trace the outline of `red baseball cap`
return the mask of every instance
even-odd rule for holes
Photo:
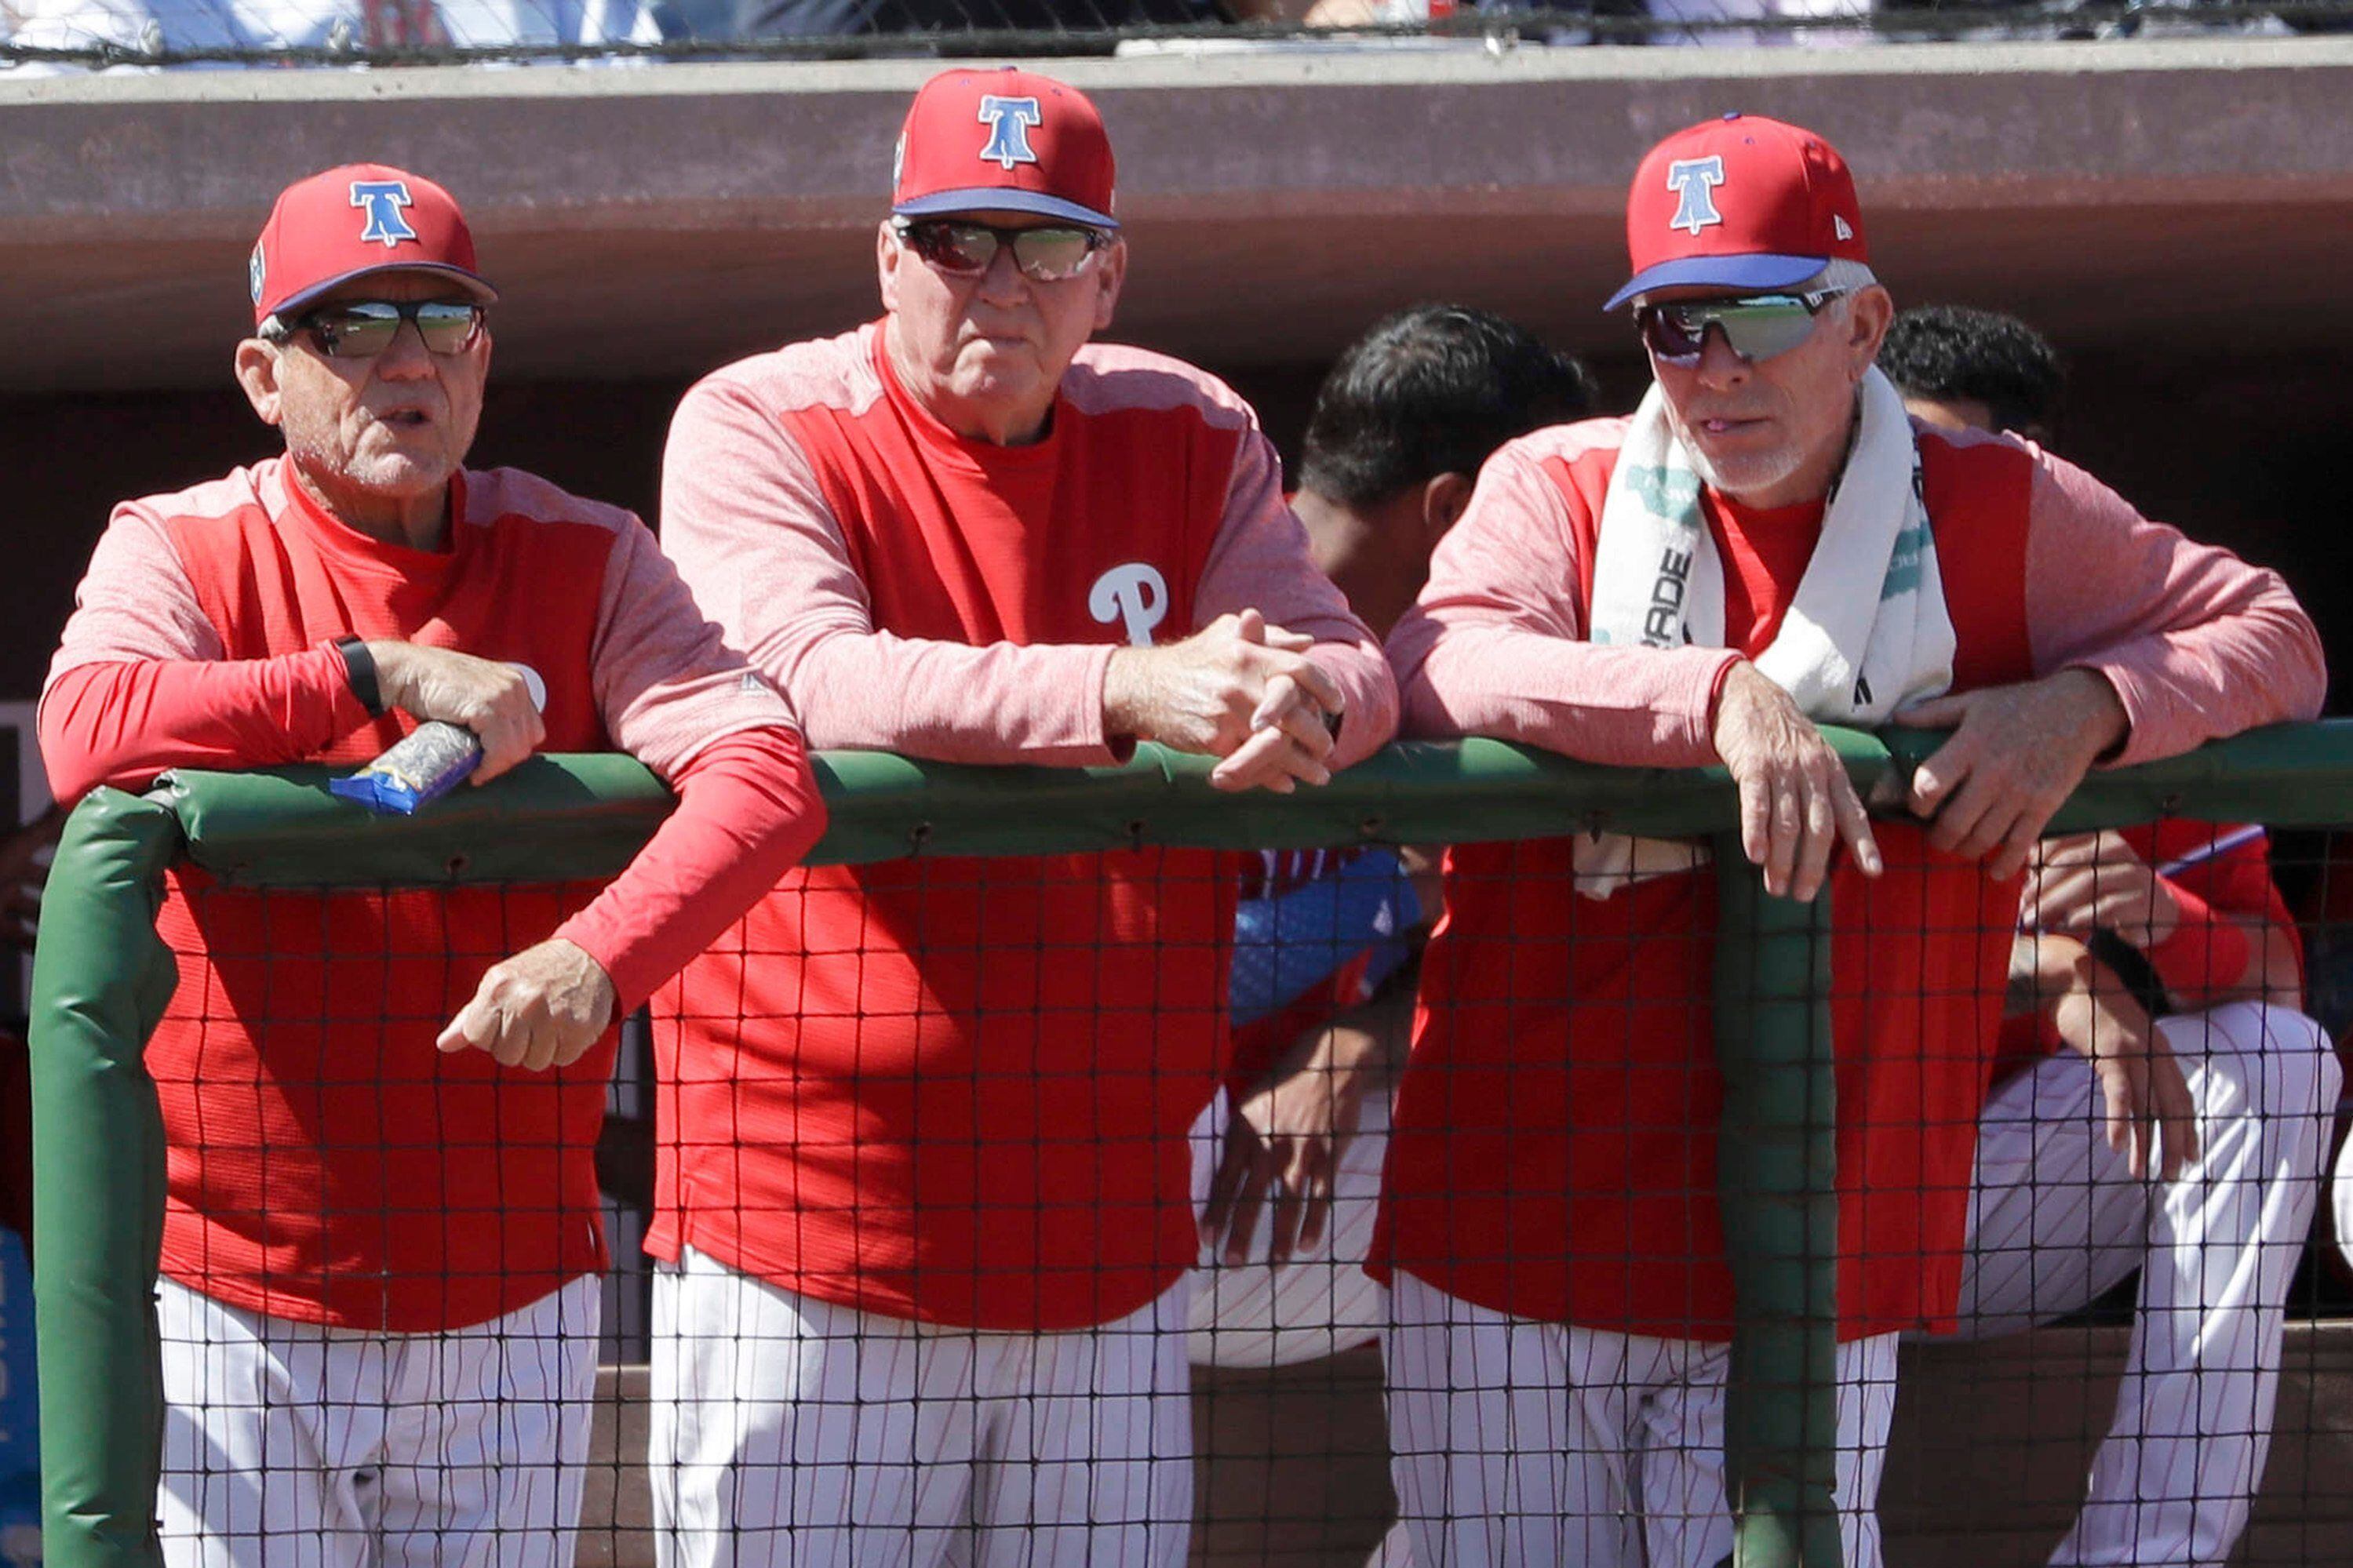
[[[361,163],[331,169],[290,184],[279,196],[250,257],[248,279],[257,323],[297,310],[329,290],[353,279],[388,270],[423,270],[448,275],[483,304],[496,300],[497,291],[477,273],[475,246],[460,209],[446,189],[428,180],[390,166]]]
[[[1604,306],[1610,310],[1650,289],[1680,285],[1702,285],[1749,290],[1788,289],[1819,275],[1831,259],[1869,260],[1852,176],[1841,154],[1819,135],[1785,122],[1734,112],[1691,127],[1666,138],[1644,156],[1627,200],[1627,236],[1633,277]]]
[[[931,79],[915,94],[897,144],[892,213],[908,218],[991,209],[1032,213],[1104,228],[1118,228],[1113,213],[1114,161],[1108,136],[1095,106],[1077,89],[1042,75],[1008,68],[949,70]]]

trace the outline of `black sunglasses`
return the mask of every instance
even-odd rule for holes
[[[985,273],[1000,247],[1009,247],[1018,270],[1032,281],[1047,284],[1077,277],[1090,266],[1094,256],[1110,243],[1112,237],[1100,229],[1067,225],[1009,228],[963,220],[899,220],[892,228],[899,240],[935,269],[958,277]]]
[[[451,355],[468,349],[480,333],[486,314],[483,306],[466,300],[415,300],[411,301],[354,300],[326,306],[300,316],[269,336],[281,342],[299,331],[308,336],[322,354],[333,358],[368,358],[382,353],[390,346],[404,322],[414,323],[425,348],[434,354]]]
[[[1799,346],[1812,332],[1817,313],[1831,300],[1850,291],[1842,289],[1798,293],[1768,293],[1725,299],[1687,300],[1641,306],[1635,318],[1649,353],[1664,363],[1685,367],[1697,363],[1704,352],[1706,333],[1711,327],[1720,329],[1731,351],[1752,363],[1771,359]]]

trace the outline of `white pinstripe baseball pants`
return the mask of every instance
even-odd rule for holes
[[[1732,1550],[1732,1530],[1723,1476],[1723,1410],[1728,1348],[1720,1343],[1642,1337],[1513,1318],[1460,1300],[1399,1271],[1392,1282],[1393,1325],[1385,1346],[1394,1479],[1416,1568],[1715,1568]],[[1874,1510],[1895,1395],[1896,1335],[1886,1334],[1841,1344],[1837,1357],[1836,1503],[1841,1512],[1843,1558],[1850,1568],[1880,1568],[1882,1542]]]
[[[868,1313],[786,1290],[691,1249],[656,1273],[649,1457],[659,1568],[1177,1568],[1189,1540],[1193,1491],[1189,1372],[1186,1358],[1186,1281],[1129,1317],[1091,1329],[1039,1334],[962,1330]]]
[[[1964,1338],[2008,1334],[2080,1309],[2138,1268],[2143,1271],[2127,1366],[2112,1427],[2094,1463],[2084,1510],[2052,1561],[2056,1564],[2221,1565],[2243,1530],[2267,1454],[2276,1391],[2285,1298],[2313,1218],[2341,1071],[2318,1025],[2299,1013],[2243,1003],[2161,1021],[2199,1109],[2202,1156],[2171,1184],[2136,1182],[2103,1138],[2101,1097],[2088,1064],[2073,1053],[2049,1058],[1999,1089],[1983,1112],[1960,1320]]]
[[[2338,1249],[2348,1269],[2353,1269],[2353,1137],[2348,1137],[2338,1150],[2332,1184],[2333,1203]]]
[[[440,1333],[377,1333],[266,1317],[215,1300],[167,1279],[160,1282],[158,1304],[166,1412],[159,1510],[166,1568],[571,1568],[589,1436],[596,1360],[600,1279],[589,1275],[489,1323]]]

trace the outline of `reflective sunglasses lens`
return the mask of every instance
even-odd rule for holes
[[[997,249],[997,238],[989,228],[973,225],[944,223],[927,223],[910,226],[904,234],[908,243],[924,261],[943,271],[960,275],[985,272]]]
[[[1694,363],[1701,355],[1706,320],[1702,318],[1694,330],[1689,323],[1687,313],[1673,306],[1657,306],[1643,308],[1639,318],[1642,337],[1651,353],[1661,360],[1680,363]]]
[[[323,352],[331,357],[367,357],[381,353],[391,342],[402,322],[398,310],[388,305],[359,303],[316,314],[311,321],[312,333]]]
[[[1733,349],[1752,362],[1772,359],[1802,344],[1812,332],[1815,318],[1802,300],[1792,298],[1741,301],[1717,309],[1716,315]]]
[[[1013,239],[1016,259],[1022,271],[1034,281],[1049,282],[1068,279],[1084,268],[1095,248],[1093,237],[1086,230],[1069,227],[1040,227],[1020,231]]]
[[[1705,335],[1711,327],[1720,328],[1732,351],[1752,363],[1771,359],[1799,346],[1812,332],[1815,316],[1803,300],[1792,296],[1768,296],[1732,300],[1707,300],[1650,306],[1641,317],[1644,342],[1655,357],[1679,364],[1695,363],[1703,353]]]
[[[459,302],[426,302],[416,307],[415,317],[425,347],[435,354],[452,354],[464,350],[471,341],[479,325],[478,307]]]

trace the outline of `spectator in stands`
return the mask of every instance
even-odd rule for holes
[[[2316,634],[2279,579],[2144,519],[2089,475],[2019,443],[1915,428],[1874,359],[1894,308],[1869,267],[1863,221],[1843,159],[1818,135],[1768,120],[1728,114],[1671,135],[1642,160],[1629,197],[1630,300],[1655,380],[1634,416],[1542,431],[1499,449],[1391,643],[1412,733],[1491,734],[1614,765],[1725,765],[1739,789],[1740,845],[1770,893],[1806,900],[1834,881],[1841,1297],[1835,1490],[1849,1564],[1879,1563],[1874,1502],[1892,1399],[1896,1331],[1953,1321],[1982,1083],[1984,1005],[2001,990],[2021,874],[2045,822],[2091,765],[2170,754],[2221,732],[2317,711],[2324,679]],[[1398,1096],[1377,1261],[1394,1270],[1388,1367],[1398,1489],[1418,1562],[1714,1565],[1731,1546],[1721,1447],[1725,1345],[1735,1317],[1715,1165],[1723,1091],[1711,1028],[1713,887],[1699,845],[1586,836],[1453,851],[1445,925],[1430,939],[1413,1052]],[[1954,730],[1915,773],[1906,819],[1873,825],[1817,724],[1894,721]],[[2115,1111],[2147,1139],[2165,1108],[2137,1101]]]
[[[1712,47],[1850,46],[1874,41],[1867,18],[1873,0],[1647,0],[1647,14],[1660,26],[1644,35],[1645,42]]]
[[[453,49],[524,48],[652,44],[661,36],[643,0],[20,0],[23,15],[14,45],[27,48],[113,51],[110,64],[137,65],[158,54],[202,54],[215,58],[187,64],[275,64],[288,51],[445,53]],[[20,64],[18,70],[52,68]]]
[[[733,0],[735,36],[745,37],[786,37],[883,34],[950,35],[976,31],[1100,32],[1137,27],[1215,24],[1225,18],[1216,0]]]
[[[2141,1279],[2130,1355],[2109,1436],[2093,1464],[2086,1504],[2055,1563],[2219,1563],[2230,1558],[2263,1477],[2275,1401],[2285,1300],[2315,1212],[2341,1072],[2325,1032],[2303,1013],[2299,938],[2271,876],[2263,828],[2178,820],[2042,841],[2027,884],[1991,1096],[1982,1114],[1957,1324],[1962,1337],[1994,1337],[2079,1311],[2138,1269]],[[1993,312],[1939,305],[1898,312],[1877,359],[1915,417],[1942,430],[2013,433],[2042,441],[2058,427],[2063,374],[2057,352],[2026,322]],[[2155,1097],[2185,1135],[2156,1153],[2133,1140],[2107,1108]]]
[[[42,753],[57,798],[70,803],[100,785],[139,789],[168,768],[364,763],[427,720],[465,727],[480,739],[479,783],[539,750],[631,751],[679,792],[678,808],[609,888],[414,894],[256,892],[175,868],[157,923],[177,956],[180,987],[147,1049],[167,1142],[170,1204],[162,1226],[163,1552],[173,1568],[248,1568],[294,1561],[570,1568],[593,1395],[604,1241],[592,1163],[619,1018],[736,916],[814,841],[824,816],[786,707],[702,619],[650,533],[633,517],[512,469],[466,469],[490,365],[489,302],[464,217],[441,186],[397,169],[361,163],[313,174],[280,194],[248,268],[256,330],[236,350],[237,383],[286,453],[186,490],[119,506],[81,584],[38,710]]]
[[[1225,1053],[1231,869],[1206,852],[1144,852],[812,869],[789,878],[656,1005],[665,1117],[659,1153],[653,1418],[657,1547],[667,1568],[702,1568],[774,1553],[826,1563],[986,1562],[1175,1563],[1186,1549],[1192,1489],[1186,1295],[1199,1247],[1187,1133],[1213,1096]],[[1126,270],[1109,133],[1086,97],[1052,79],[1008,69],[944,72],[918,91],[900,138],[892,210],[874,239],[884,315],[859,331],[759,355],[708,376],[681,403],[666,455],[663,535],[702,602],[793,698],[814,742],[974,763],[1111,763],[1144,740],[1213,758],[1208,782],[1229,790],[1311,788],[1389,739],[1396,691],[1377,643],[1314,567],[1252,410],[1214,377],[1165,356],[1090,342],[1112,321]]]
[[[1380,848],[1263,854],[1238,912],[1231,1003],[1237,1053],[1226,1080],[1237,1114],[1228,1131],[1205,1205],[1204,1274],[1194,1285],[1192,1356],[1197,1364],[1261,1367],[1306,1361],[1371,1341],[1388,1320],[1386,1294],[1362,1269],[1374,1220],[1394,1076],[1403,1061],[1421,937],[1440,909],[1432,852]],[[1583,367],[1507,319],[1462,305],[1426,303],[1387,316],[1342,353],[1318,391],[1293,506],[1306,526],[1314,559],[1375,634],[1386,636],[1427,580],[1429,554],[1467,505],[1480,465],[1505,439],[1589,413],[1594,395]]]

